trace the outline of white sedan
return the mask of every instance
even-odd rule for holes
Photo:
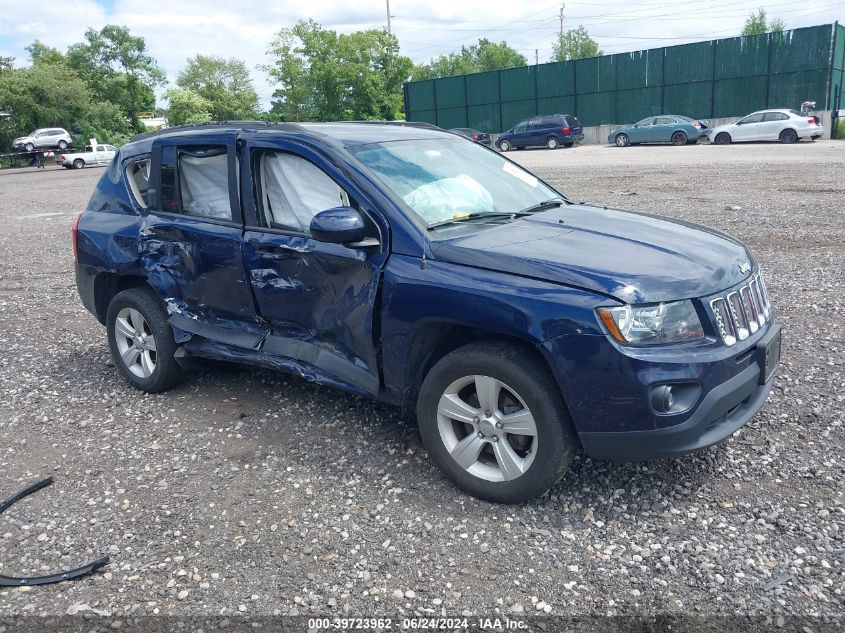
[[[811,114],[805,114],[794,110],[784,109],[777,109],[754,112],[735,123],[714,127],[707,131],[707,135],[710,141],[716,144],[724,145],[732,142],[755,141],[779,141],[783,143],[793,143],[806,138],[815,140],[824,134],[824,129],[819,118]]]

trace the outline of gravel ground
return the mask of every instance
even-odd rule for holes
[[[0,574],[37,574],[75,566],[108,552],[113,561],[103,572],[76,583],[0,590],[0,620],[26,615],[59,615],[91,607],[116,619],[154,614],[231,615],[314,614],[401,615],[760,614],[771,616],[841,616],[845,610],[844,402],[845,372],[845,143],[633,148],[588,147],[510,153],[573,198],[693,220],[727,231],[749,244],[762,264],[784,334],[783,360],[776,386],[763,410],[729,442],[692,456],[647,464],[617,465],[581,458],[548,496],[523,506],[502,507],[475,500],[451,487],[428,459],[415,427],[403,423],[396,410],[280,374],[235,367],[198,375],[166,395],[144,395],[127,387],[110,360],[103,328],[83,309],[75,292],[69,234],[74,213],[83,208],[101,170],[0,171],[0,498],[50,474],[57,483],[0,516]]]

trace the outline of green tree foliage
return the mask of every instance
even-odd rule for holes
[[[194,90],[183,88],[174,88],[167,91],[165,97],[170,105],[166,114],[169,125],[179,125],[193,123],[204,123],[212,120],[212,103]]]
[[[29,53],[30,59],[33,65],[45,65],[64,64],[66,60],[64,54],[57,49],[48,46],[37,40],[35,40],[24,49]]]
[[[482,37],[477,43],[470,46],[462,46],[461,51],[440,56],[425,64],[418,65],[414,70],[413,75],[414,80],[439,78],[471,73],[525,66],[527,62],[525,57],[504,42],[496,43]]]
[[[259,104],[258,95],[253,86],[249,71],[245,62],[235,58],[228,59],[212,56],[197,55],[188,59],[185,69],[180,72],[176,82],[179,87],[191,91],[206,100],[210,108],[209,112],[212,120],[232,120],[256,118]]]
[[[783,32],[785,26],[783,21],[779,19],[773,19],[767,23],[767,14],[764,8],[760,8],[755,12],[751,13],[747,18],[744,26],[741,35],[746,36],[763,34],[769,32]]]
[[[563,35],[559,35],[553,45],[553,50],[552,59],[555,61],[567,61],[600,56],[604,54],[600,49],[598,43],[591,38],[587,30],[582,26],[578,26],[577,28],[566,31]]]
[[[12,56],[0,56],[0,74],[13,70],[15,58]]]
[[[126,26],[108,25],[97,31],[90,28],[86,30],[85,41],[71,46],[66,55],[68,65],[84,79],[96,100],[116,104],[139,132],[143,128],[138,119],[138,112],[155,109],[154,88],[166,81],[164,72],[147,52],[144,38],[132,35]]]
[[[3,138],[0,138],[0,146],[7,148],[15,137],[24,135],[39,127],[65,126],[69,131],[82,132],[82,123],[88,121],[91,104],[88,94],[88,88],[75,72],[62,64],[54,65],[35,65],[25,68],[13,69],[0,75],[0,110],[8,111],[13,115],[2,128]]]
[[[281,29],[267,51],[274,61],[261,67],[276,84],[272,112],[274,117],[290,121],[353,119],[378,119],[393,120],[400,117],[403,100],[402,85],[411,75],[413,64],[409,58],[399,55],[399,44],[397,38],[381,29],[373,29],[347,34],[338,34],[310,20],[298,22],[292,29]]]

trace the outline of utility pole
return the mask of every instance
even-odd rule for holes
[[[565,3],[562,3],[562,5],[559,13],[560,19],[560,38],[564,37],[563,36],[564,30],[564,15]]]
[[[386,0],[387,22],[387,29],[389,34],[392,34],[391,24],[391,20],[390,5],[389,0]]]

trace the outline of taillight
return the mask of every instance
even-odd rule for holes
[[[701,122],[696,120],[692,122],[692,126],[700,129],[702,126]]]
[[[74,259],[78,259],[78,228],[81,217],[80,213],[75,219],[72,226],[72,239],[73,251]]]
[[[569,127],[565,127],[561,130],[563,134],[570,134],[570,130],[571,131]]]
[[[472,137],[471,137],[473,141],[477,141],[478,137],[478,135],[474,134],[473,133]]]
[[[809,123],[814,125],[818,124],[819,120],[817,117],[812,117],[808,119],[808,121]]]
[[[60,157],[60,161],[62,161],[62,162],[66,160],[66,159],[65,155],[61,155]]]

